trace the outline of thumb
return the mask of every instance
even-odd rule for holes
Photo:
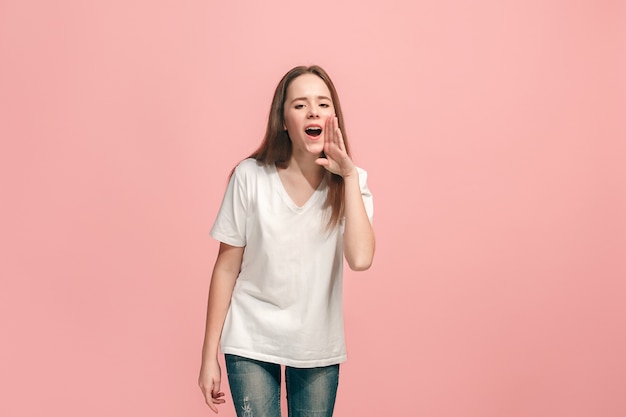
[[[316,159],[315,163],[319,165],[324,167],[328,167],[329,166],[329,162],[328,159],[319,157],[321,158]]]

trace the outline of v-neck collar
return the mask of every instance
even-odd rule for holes
[[[270,171],[275,187],[284,203],[291,209],[295,211],[302,211],[314,204],[324,195],[323,191],[326,184],[326,176],[323,176],[319,184],[308,199],[302,206],[298,206],[289,195],[279,175],[278,170],[275,164],[270,164]]]

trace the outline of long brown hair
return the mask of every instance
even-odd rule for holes
[[[284,169],[292,156],[292,145],[287,131],[284,130],[284,106],[289,85],[293,80],[302,75],[310,73],[316,75],[322,79],[330,91],[332,102],[345,145],[346,153],[350,154],[340,102],[335,86],[326,71],[316,65],[311,66],[297,66],[285,74],[278,84],[273,97],[269,114],[267,128],[263,141],[257,150],[249,156],[266,165],[273,164]],[[344,207],[344,182],[341,176],[326,171],[325,175],[329,188],[325,205],[332,208],[328,224],[329,227],[336,226],[343,215]]]

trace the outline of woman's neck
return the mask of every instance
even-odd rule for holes
[[[314,184],[319,184],[323,177],[324,172],[324,168],[314,162],[318,158],[312,154],[297,155],[293,153],[285,169],[292,175],[301,175],[306,178],[309,183]]]

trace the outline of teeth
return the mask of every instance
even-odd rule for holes
[[[321,127],[309,127],[305,130],[317,130],[321,131],[322,130]]]

